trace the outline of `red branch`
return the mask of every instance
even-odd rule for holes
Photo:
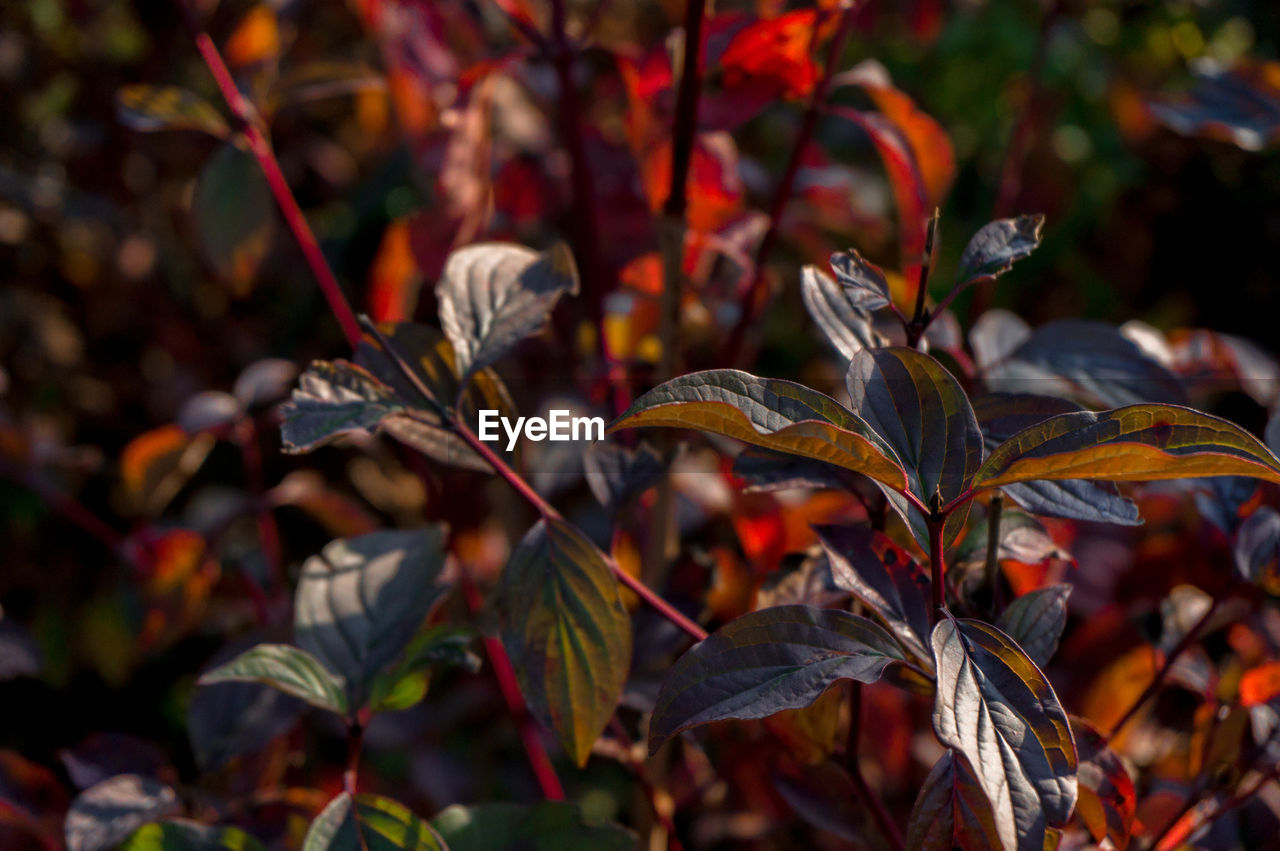
[[[361,336],[358,322],[283,174],[272,148],[263,131],[261,121],[253,104],[242,95],[215,44],[202,28],[185,0],[175,0],[200,53],[257,161],[283,217],[351,347],[355,348]]]

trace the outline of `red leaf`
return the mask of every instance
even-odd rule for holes
[[[760,89],[767,89],[768,96],[783,96],[797,99],[811,94],[821,71],[811,55],[816,42],[817,10],[809,9],[791,12],[772,19],[757,21],[738,32],[730,42],[720,60],[726,89],[754,88],[762,96],[767,96]]]

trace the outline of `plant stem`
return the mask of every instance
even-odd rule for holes
[[[932,597],[932,616],[931,623],[936,624],[939,620],[945,607],[945,594],[944,535],[946,516],[935,508],[927,519],[927,524],[929,536]],[[933,501],[935,505],[940,501],[936,496]]]
[[[870,809],[880,831],[894,849],[901,849],[905,846],[902,835],[884,803],[876,793],[871,789],[862,772],[859,759],[862,709],[862,683],[855,681],[849,681],[849,704],[850,718],[846,736],[845,757],[846,767],[855,786],[864,802]]]
[[[822,76],[814,87],[782,177],[772,201],[769,212],[769,225],[758,248],[751,280],[742,302],[742,313],[729,338],[722,361],[723,365],[733,366],[740,354],[747,330],[755,322],[757,306],[765,280],[766,265],[777,243],[781,219],[791,196],[804,154],[816,130],[818,121],[840,61],[855,24],[858,3],[852,3],[842,11],[838,29],[829,47]]]
[[[665,806],[646,764],[643,759],[637,759],[632,756],[634,744],[616,713],[608,724],[610,730],[625,750],[626,765],[642,785],[652,813],[666,835],[665,840],[668,851],[683,851],[683,846],[677,836],[675,825],[671,817],[669,804]],[[670,803],[670,795],[664,791],[665,800]]]
[[[998,614],[1003,607],[998,555],[1000,540],[1000,525],[1004,500],[1002,492],[998,491],[991,498],[988,509],[987,545],[985,567],[985,579],[991,594],[991,602],[993,614]]]
[[[233,434],[241,453],[247,483],[255,499],[255,515],[261,548],[271,571],[270,583],[272,592],[278,594],[285,585],[285,573],[278,527],[270,504],[264,497],[266,489],[263,471],[263,462],[258,442],[257,423],[251,414],[245,414],[234,426]]]
[[[358,770],[362,748],[364,728],[360,720],[352,718],[348,723],[347,748],[347,756],[343,778],[344,790],[348,795],[355,795],[357,791]]]
[[[565,0],[551,0],[551,32],[548,44],[550,61],[556,74],[560,91],[560,133],[570,160],[570,175],[574,208],[571,218],[575,253],[580,263],[584,295],[592,322],[598,328],[603,315],[604,293],[597,213],[583,131],[581,100],[573,78],[576,51],[567,34],[567,13]]]
[[[915,305],[912,318],[906,328],[907,334],[907,344],[909,348],[916,348],[928,327],[931,317],[926,309],[927,287],[940,216],[940,212],[936,207],[927,227],[925,248],[917,283]]]
[[[1156,672],[1151,682],[1107,733],[1108,738],[1114,737],[1135,717],[1139,709],[1159,691],[1175,663],[1199,638],[1201,633],[1217,610],[1220,602],[1218,598],[1214,598],[1205,612],[1177,643],[1167,656],[1161,666]]]
[[[258,163],[286,223],[351,347],[355,348],[360,338],[359,324],[284,176],[262,128],[262,123],[255,107],[238,89],[231,74],[213,41],[202,28],[187,0],[174,0],[199,51]]]

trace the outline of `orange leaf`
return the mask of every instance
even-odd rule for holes
[[[241,67],[275,59],[280,53],[280,33],[277,19],[274,11],[266,5],[259,5],[250,10],[241,20],[226,43],[225,53],[226,61],[233,67]]]
[[[758,21],[739,31],[730,41],[721,58],[725,88],[766,87],[771,94],[799,99],[811,93],[819,77],[819,69],[811,54],[818,38],[815,32],[818,11],[810,9],[791,12],[772,19]]]
[[[1242,705],[1248,707],[1263,704],[1268,702],[1280,694],[1280,662],[1270,662],[1248,670],[1242,675],[1240,683],[1240,697]]]
[[[386,229],[370,269],[368,280],[368,301],[371,317],[378,322],[404,322],[412,318],[422,283],[411,246],[410,229],[407,219],[390,223]]]

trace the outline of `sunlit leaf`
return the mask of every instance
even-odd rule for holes
[[[947,749],[922,784],[909,819],[905,847],[911,851],[950,851],[955,848],[967,851],[983,851],[1000,848],[1002,843],[994,811],[978,777],[964,754],[954,749]]]
[[[908,651],[926,662],[932,657],[928,645],[930,632],[929,577],[922,568],[887,536],[865,526],[820,526],[814,528],[828,556],[832,576],[838,586],[847,590],[864,603],[876,617],[884,622]]]
[[[348,706],[360,707],[366,699],[374,677],[400,654],[446,588],[436,582],[444,562],[444,531],[439,525],[418,529],[381,531],[355,538],[334,540],[304,564],[295,599],[295,641],[344,681]]]
[[[146,515],[159,515],[198,470],[208,456],[216,441],[211,435],[189,435],[178,425],[168,425],[147,431],[131,440],[122,451],[120,459],[120,472],[126,496],[133,507]]]
[[[252,155],[233,144],[224,144],[207,162],[198,180],[192,202],[192,212],[197,233],[206,258],[218,275],[228,282],[237,296],[244,296],[250,291],[259,267],[269,251],[276,227],[275,203],[258,163]]]
[[[1108,838],[1117,849],[1124,849],[1129,842],[1135,818],[1137,803],[1134,784],[1123,762],[1108,745],[1106,739],[1088,722],[1073,715],[1070,720],[1077,745],[1079,758],[1077,812],[1096,842],[1101,842]]]
[[[763,718],[785,709],[807,707],[839,679],[874,682],[891,666],[905,659],[891,635],[873,621],[838,610],[790,604],[752,612],[731,621],[685,653],[670,670],[658,697],[650,727],[650,752],[656,752],[670,737],[692,727],[718,720]]]
[[[371,690],[370,705],[376,710],[399,710],[414,705],[424,697],[436,668],[460,667],[473,672],[480,670],[481,660],[471,648],[475,635],[469,630],[440,625],[432,627],[415,637],[404,650],[399,660],[389,669],[375,677]]]
[[[211,826],[183,820],[169,820],[146,825],[136,831],[119,847],[119,851],[265,851],[266,846],[240,829],[229,826]]]
[[[389,387],[363,368],[343,360],[331,361],[315,361],[299,378],[299,384],[290,402],[282,407],[282,441],[285,452],[302,453],[311,451],[344,435],[354,432],[370,432],[378,428],[384,418],[408,410]]]
[[[1051,685],[1027,655],[1005,633],[980,621],[944,619],[935,627],[932,639],[937,672],[937,687],[933,718],[934,731],[942,743],[967,757],[973,772],[992,806],[997,832],[1005,848],[1044,851],[1047,833],[1066,824],[1077,799],[1077,753],[1068,720]]]
[[[695,429],[731,437],[759,447],[822,461],[861,473],[897,491],[906,488],[907,480],[890,447],[864,422],[830,397],[793,382],[759,378],[737,370],[708,370],[675,378],[639,397],[623,415],[610,426],[609,431],[642,426],[654,426]]]
[[[814,266],[805,266],[801,273],[801,293],[807,310],[833,347],[847,360],[862,348],[877,348],[886,344],[886,339],[875,330],[867,302],[875,299],[866,297],[866,291],[838,283],[823,271]]]
[[[455,352],[458,374],[467,375],[493,363],[520,341],[543,327],[560,296],[578,293],[578,275],[572,255],[562,243],[541,254],[516,245],[496,243],[481,243],[457,250],[449,256],[437,288],[441,325]]]
[[[174,813],[180,806],[177,795],[171,787],[157,780],[132,774],[114,776],[85,790],[72,802],[65,821],[65,840],[68,851],[109,851],[144,824]]]
[[[633,851],[637,840],[629,831],[610,823],[595,823],[587,821],[577,806],[561,802],[545,801],[537,804],[487,803],[467,807],[459,805],[450,806],[436,815],[430,822],[452,851]]]
[[[836,282],[844,288],[846,300],[855,306],[867,311],[875,310],[889,305],[891,301],[888,284],[883,272],[879,268],[863,259],[856,250],[852,249],[831,255],[830,264],[835,274]]]
[[[366,794],[354,796],[344,792],[335,797],[313,821],[303,842],[303,851],[448,851],[449,847],[429,823],[419,818],[402,805],[387,798]]]
[[[228,64],[234,68],[278,59],[281,48],[280,28],[274,9],[267,4],[253,6],[241,19],[227,40],[223,51]]]
[[[127,85],[117,91],[117,114],[122,124],[136,131],[149,132],[168,130],[195,130],[223,139],[229,137],[229,127],[220,113],[204,99],[185,89],[171,86]]]
[[[199,685],[205,686],[231,682],[251,682],[270,686],[319,708],[338,714],[345,714],[349,705],[342,681],[311,653],[289,645],[277,644],[259,644],[230,661],[201,676]]]
[[[1247,151],[1257,151],[1274,144],[1280,137],[1280,86],[1277,82],[1278,63],[1271,61],[1243,61],[1230,69],[1204,63],[1196,69],[1197,85],[1181,96],[1157,99],[1148,103],[1149,110],[1156,119],[1178,133],[1229,142]]]
[[[541,520],[523,538],[503,572],[498,592],[498,605],[502,620],[502,640],[511,656],[527,702],[558,735],[568,754],[580,765],[586,762],[594,743],[612,715],[626,679],[631,657],[631,622],[618,594],[618,584],[602,555],[576,528],[559,519]]]
[[[989,223],[978,230],[962,253],[956,275],[956,287],[962,289],[984,280],[991,280],[1010,270],[1013,263],[1030,255],[1040,243],[1040,231],[1045,218],[1041,215],[1022,215],[1015,218],[1001,219]]]
[[[1010,485],[1002,490],[1028,512],[1039,515],[1126,525],[1139,525],[1141,521],[1137,505],[1120,494],[1117,488],[1111,483],[1082,480],[1036,481]],[[983,432],[986,449],[992,451],[1014,434],[1053,416],[1083,410],[1067,399],[1026,394],[990,393],[971,398],[975,414]]]
[[[1067,602],[1073,586],[1066,584],[1059,584],[1032,591],[1015,599],[1000,616],[997,626],[1016,642],[1036,665],[1042,667],[1051,659],[1056,650],[1067,619]]]
[[[722,54],[720,63],[726,88],[749,88],[759,91],[762,96],[800,98],[810,93],[818,79],[819,69],[810,52],[815,44],[814,30],[817,25],[817,12],[813,9],[803,9],[751,23],[735,34]]]
[[[1038,479],[1096,479],[1110,481],[1138,481],[1238,474],[1280,483],[1280,462],[1257,439],[1229,421],[1186,408],[1168,405],[1135,405],[1097,413],[1085,411],[1058,415],[1015,434],[991,453],[975,478],[974,486],[983,489]]]

